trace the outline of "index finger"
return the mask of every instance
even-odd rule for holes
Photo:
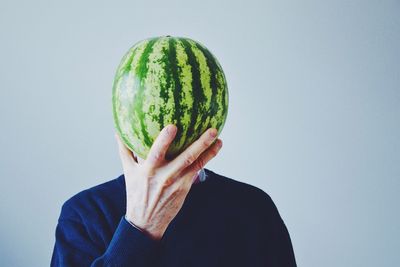
[[[193,143],[184,151],[175,158],[171,163],[171,167],[170,171],[173,173],[179,173],[194,163],[197,159],[207,148],[211,146],[216,139],[218,132],[216,128],[210,128],[202,134],[200,138]]]

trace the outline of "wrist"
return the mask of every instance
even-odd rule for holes
[[[144,229],[141,228],[134,224],[125,213],[125,216],[124,217],[127,222],[132,226],[144,234],[148,235],[151,239],[155,240],[159,240],[162,238],[155,235],[154,235]]]
[[[125,215],[124,217],[127,222],[131,225],[137,229],[142,232],[144,232],[141,228],[137,226],[130,220],[126,214]]]

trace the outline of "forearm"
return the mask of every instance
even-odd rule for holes
[[[90,266],[94,267],[101,266],[126,266],[149,267],[154,265],[153,262],[157,257],[159,242],[152,239],[138,229],[133,227],[123,216],[106,250],[102,252],[99,251],[88,235],[83,232],[84,227],[80,227],[76,222],[68,221],[62,221],[57,225],[56,242],[52,259],[51,266]]]

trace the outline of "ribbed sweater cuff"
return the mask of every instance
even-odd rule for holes
[[[159,241],[152,239],[144,233],[130,224],[123,216],[105,253],[105,263],[111,266],[134,266],[141,267],[150,266],[154,261],[156,259],[159,246]]]

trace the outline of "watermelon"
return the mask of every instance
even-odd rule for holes
[[[172,159],[184,150],[195,141],[209,128],[216,128],[220,135],[226,120],[228,109],[228,90],[225,75],[220,64],[212,53],[203,45],[192,39],[184,37],[174,37],[168,36],[153,37],[138,42],[131,47],[123,57],[117,69],[113,83],[112,96],[112,102],[114,125],[117,133],[128,148],[141,158],[145,159],[154,141],[162,129],[169,124],[177,125],[177,134],[166,155],[166,159]]]

